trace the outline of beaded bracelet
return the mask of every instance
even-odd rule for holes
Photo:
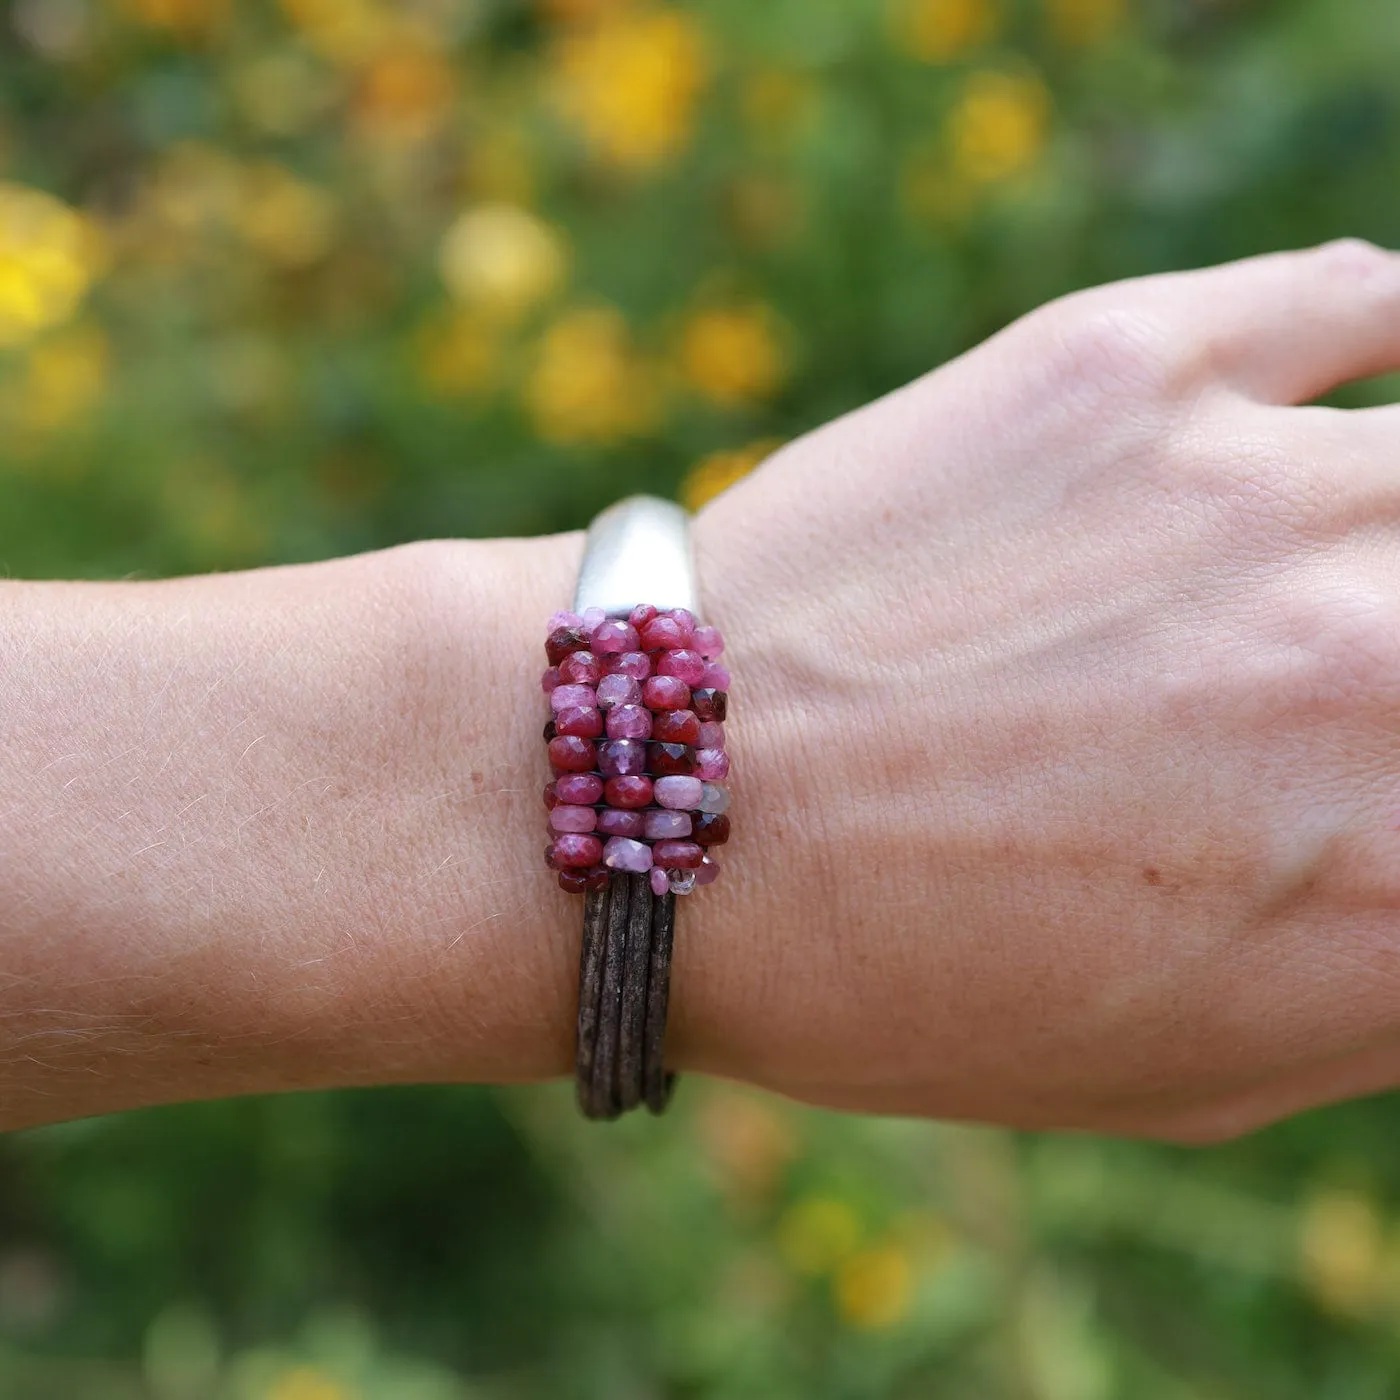
[[[602,513],[590,526],[573,609],[550,618],[543,683],[553,715],[543,731],[554,778],[544,790],[551,836],[545,859],[564,891],[584,895],[576,1069],[579,1104],[589,1118],[612,1118],[644,1102],[655,1114],[665,1109],[675,1080],[664,1068],[664,1042],[676,898],[714,880],[720,871],[712,850],[728,839],[728,757],[723,743],[729,681],[719,630],[697,621],[687,516],[679,506],[651,497],[630,497]]]

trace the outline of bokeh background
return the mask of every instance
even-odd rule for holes
[[[1387,0],[401,0],[18,0],[0,5],[0,566],[15,576],[145,576],[322,557],[427,535],[528,533],[578,525],[610,498],[640,486],[700,504],[791,436],[922,372],[1047,298],[1083,284],[1354,233],[1400,245],[1400,4]],[[669,1120],[593,1128],[575,1120],[567,1090],[400,1089],[189,1106],[61,1126],[0,1139],[0,1395],[6,1400],[760,1400],[934,1396],[948,1400],[1378,1400],[1400,1394],[1400,1107],[1387,1099],[1330,1110],[1210,1152],[821,1115],[727,1086],[687,1083]],[[1394,381],[1353,389],[1343,403],[1397,396]]]

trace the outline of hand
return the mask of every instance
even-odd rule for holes
[[[704,512],[697,533],[708,613],[732,641],[735,829],[724,878],[689,909],[679,952],[673,1044],[682,1062],[839,1107],[1206,1140],[1233,1134],[1319,1102],[1379,1090],[1400,1080],[1400,406],[1347,412],[1302,405],[1342,382],[1400,368],[1400,256],[1349,243],[1091,290],[1043,308],[940,371],[791,445]]]

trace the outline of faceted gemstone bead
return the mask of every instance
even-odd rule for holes
[[[694,613],[684,608],[674,608],[669,610],[667,614],[682,630],[683,634],[687,639],[687,646],[698,622]]]
[[[628,622],[616,619],[611,619],[600,624],[592,633],[592,647],[599,656],[611,656],[638,650],[639,638],[637,630]]]
[[[579,651],[566,656],[558,668],[560,682],[567,684],[596,685],[603,675],[602,664],[593,653],[586,651]]]
[[[555,611],[549,620],[548,631],[552,632],[561,628],[576,629],[582,629],[582,618],[576,613],[566,610]]]
[[[593,834],[562,834],[556,838],[550,849],[551,862],[559,869],[577,869],[597,865],[603,858],[604,844]]]
[[[700,865],[704,854],[702,848],[694,842],[679,840],[665,840],[657,842],[652,851],[654,863],[669,870],[678,869],[694,869]]]
[[[541,690],[548,695],[561,681],[561,674],[559,666],[550,666],[545,669],[541,677]]]
[[[546,784],[543,790],[543,796],[544,804],[547,809],[551,809],[561,800],[558,795],[555,781]]]
[[[730,820],[726,814],[702,811],[696,813],[692,819],[692,833],[694,841],[707,847],[726,843],[730,833]]]
[[[618,705],[635,705],[641,703],[643,696],[643,689],[638,680],[630,676],[621,674],[609,674],[602,678],[596,688],[596,704],[606,709]]]
[[[589,869],[585,875],[587,890],[600,890],[606,888],[610,882],[611,872],[604,866],[600,864]]]
[[[719,662],[711,662],[706,665],[700,685],[726,693],[731,683],[730,673],[725,665]]]
[[[597,756],[597,769],[606,778],[644,774],[647,770],[647,744],[637,740],[607,740],[598,745]]]
[[[600,737],[603,732],[603,720],[601,711],[595,708],[584,708],[580,707],[560,711],[556,719],[557,733],[593,739]]]
[[[644,833],[647,839],[655,841],[680,840],[689,837],[692,831],[692,818],[688,812],[661,808],[649,810],[639,815],[643,816],[645,822]]]
[[[721,781],[728,776],[730,769],[730,761],[727,754],[721,749],[697,749],[694,755],[695,767],[694,771],[702,780],[714,782]]]
[[[693,750],[683,744],[651,742],[647,746],[646,771],[653,776],[688,775],[696,772],[696,761]]]
[[[654,895],[659,898],[667,893],[669,888],[669,878],[666,871],[659,867],[653,866],[649,876],[651,888]]]
[[[695,687],[701,684],[707,672],[707,665],[698,652],[687,649],[665,651],[658,660],[656,670],[657,676],[674,676],[685,682],[687,686]]]
[[[684,647],[689,639],[689,635],[674,618],[666,614],[660,614],[640,629],[640,646],[647,651],[669,650]]]
[[[660,742],[696,745],[700,737],[700,722],[691,710],[672,710],[660,712],[656,717],[652,729],[652,737]]]
[[[697,872],[693,870],[676,870],[669,873],[668,887],[672,894],[683,895],[691,893],[697,884]]]
[[[694,873],[697,886],[710,884],[719,876],[720,866],[708,854]]]
[[[591,607],[584,610],[581,616],[582,630],[590,635],[606,618],[606,611],[600,607]]]
[[[558,778],[553,785],[559,802],[580,805],[591,805],[601,800],[604,793],[604,784],[602,779],[595,774],[582,772],[573,772]]]
[[[561,833],[587,833],[595,830],[597,823],[597,815],[594,807],[562,804],[553,808],[549,816],[549,825],[553,831]]]
[[[563,870],[558,873],[557,878],[560,887],[567,892],[573,894],[584,894],[588,888],[588,878],[586,872],[579,870]]]
[[[620,705],[609,710],[607,717],[607,733],[609,738],[645,740],[651,736],[653,728],[653,719],[650,711],[639,705]]]
[[[696,747],[706,749],[723,749],[725,740],[723,726],[719,721],[707,721],[700,724],[698,736],[695,742]]]
[[[595,745],[592,741],[575,736],[557,735],[547,746],[549,760],[556,773],[578,773],[587,772],[595,767],[596,755]]]
[[[647,806],[653,799],[654,786],[652,779],[643,775],[630,775],[609,778],[603,786],[603,797],[610,807],[625,809],[639,809]]]
[[[729,795],[727,790],[711,782],[704,782],[699,799],[692,805],[700,811],[710,813],[723,813],[727,811],[729,803]]]
[[[596,831],[604,835],[641,839],[645,834],[646,814],[638,810],[623,810],[605,806],[597,811]],[[629,781],[623,779],[613,781]]]
[[[633,608],[627,619],[634,628],[641,629],[657,616],[657,609],[649,604],[639,604]]]
[[[555,721],[552,719],[545,723],[543,730],[543,738],[547,742],[555,737],[558,731]]]
[[[690,645],[708,662],[716,660],[724,651],[724,643],[719,629],[712,626],[705,625],[696,627]]]
[[[546,641],[546,654],[551,665],[559,665],[567,654],[588,649],[588,639],[582,628],[562,626],[552,630]]]
[[[618,674],[630,676],[639,681],[645,681],[652,673],[652,659],[644,652],[631,650],[606,659],[605,669],[607,674]]]
[[[642,697],[647,707],[653,710],[684,709],[690,705],[691,692],[687,684],[675,676],[655,675],[646,681],[642,689]]]
[[[678,810],[688,810],[700,807],[705,787],[698,778],[677,775],[661,777],[655,780],[653,787],[655,800],[660,806]]]
[[[603,863],[612,869],[642,874],[652,868],[653,861],[652,849],[644,842],[622,837],[611,837],[603,848]]]
[[[702,722],[723,722],[727,715],[727,695],[725,691],[702,687],[693,691],[691,698],[691,707]]]
[[[550,707],[556,714],[560,711],[572,708],[593,708],[597,702],[595,689],[591,686],[576,684],[569,685],[561,684],[550,693]]]

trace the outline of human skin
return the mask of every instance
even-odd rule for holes
[[[1313,1104],[1389,1087],[1400,1074],[1400,409],[1298,408],[1340,383],[1400,368],[1400,256],[1350,243],[1101,288],[1048,305],[934,374],[791,445],[700,514],[695,530],[705,612],[731,642],[734,829],[720,881],[683,904],[673,989],[672,1062],[837,1107],[1206,1141],[1235,1134]],[[542,866],[540,651],[543,620],[569,597],[582,537],[436,543],[311,566],[157,583],[4,585],[0,651],[7,742],[0,750],[0,1126],[11,1127],[156,1102],[255,1091],[413,1080],[528,1081],[569,1070],[579,909]]]

